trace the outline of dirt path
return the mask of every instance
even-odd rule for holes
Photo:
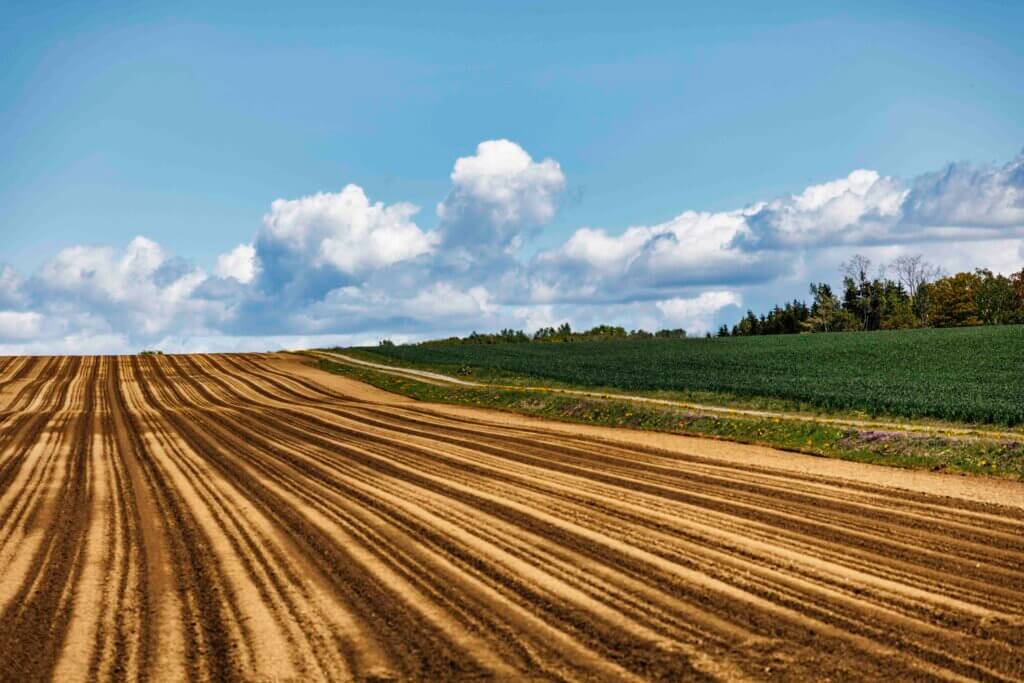
[[[0,680],[622,680],[1021,680],[1024,676],[1024,484],[871,467],[700,439],[553,423],[490,411],[418,403],[307,366],[287,354],[14,360],[0,366],[0,533]]]
[[[989,427],[963,428],[952,426],[936,426],[888,420],[866,420],[787,412],[736,408],[617,393],[523,385],[487,384],[463,380],[439,373],[374,363],[335,352],[305,351],[307,355],[369,368],[396,376],[414,379],[437,385],[452,385],[483,388],[496,388],[539,391],[591,398],[622,400],[640,403],[670,406],[704,413],[762,418],[773,418],[906,433],[942,434],[948,436],[971,437],[979,436],[996,439],[1024,440],[1024,432],[1001,430]]]

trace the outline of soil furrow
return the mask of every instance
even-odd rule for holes
[[[0,680],[566,680],[1024,680],[1024,484],[992,483],[999,495],[984,496],[984,480],[966,488],[951,477],[833,467],[828,461],[752,457],[765,449],[564,425],[476,410],[418,403],[300,364],[294,355],[232,354],[187,356],[0,358],[0,653]]]

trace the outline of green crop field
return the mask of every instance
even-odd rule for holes
[[[374,347],[361,350],[402,362],[428,365],[452,371],[468,366],[583,386],[615,388],[628,391],[676,390],[721,392],[741,396],[771,397],[808,403],[829,410],[851,410],[880,414],[1014,425],[1024,423],[1024,326],[993,326],[987,327],[702,339],[587,342]]]

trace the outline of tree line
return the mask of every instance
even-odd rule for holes
[[[919,255],[900,257],[890,264],[882,264],[872,278],[872,262],[866,256],[856,255],[842,265],[842,288],[837,294],[827,282],[810,283],[811,304],[795,299],[758,316],[751,310],[732,328],[722,324],[717,336],[741,336],[846,331],[864,331],[921,327],[949,327],[1024,323],[1024,269],[1008,277],[985,269],[948,275]]]
[[[497,333],[479,333],[475,331],[465,337],[452,337],[421,342],[420,344],[438,346],[466,344],[544,343],[558,343],[582,341],[609,341],[663,338],[686,338],[685,329],[664,329],[653,332],[638,329],[629,331],[620,326],[599,325],[585,331],[573,331],[569,323],[564,323],[556,327],[542,327],[531,335],[521,330],[504,329]],[[380,346],[392,346],[393,342],[386,339],[380,342]]]

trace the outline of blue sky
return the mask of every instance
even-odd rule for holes
[[[1024,145],[1024,5],[1017,3],[716,3],[702,8],[676,3],[523,3],[488,6],[482,3],[238,3],[126,4],[98,2],[8,4],[0,34],[7,55],[0,70],[1,256],[11,291],[0,302],[2,348],[25,351],[73,348],[130,349],[153,342],[183,348],[256,348],[289,340],[421,335],[566,318],[579,325],[604,318],[627,325],[672,323],[667,309],[702,313],[674,318],[697,328],[738,317],[741,308],[804,294],[808,277],[828,275],[839,261],[860,249],[881,260],[915,249],[951,268],[977,265],[1009,270],[1023,265],[1016,211],[1024,182],[1015,164]],[[954,225],[965,245],[936,235],[953,220],[948,214],[914,222],[892,217],[885,237],[864,227],[864,211],[809,243],[757,236],[773,253],[752,253],[709,274],[677,254],[671,278],[634,254],[616,267],[570,251],[599,230],[607,238],[621,238],[630,226],[664,226],[688,210],[717,214],[800,195],[806,189],[848,177],[860,168],[897,181],[890,192],[917,201],[931,190],[942,206],[969,204],[981,186],[1000,200]],[[349,183],[383,206],[417,205],[411,245],[394,256],[324,259],[322,249],[296,248],[297,229],[332,240],[361,220],[303,209],[307,224],[290,226],[287,239],[266,226],[272,202],[341,192]],[[507,139],[544,172],[544,159],[556,163],[562,178],[538,179],[513,164],[516,223],[493,223],[496,197],[452,180],[457,158],[485,158],[478,144]],[[101,284],[77,266],[68,249],[107,249],[75,252],[91,264],[126,264],[142,236],[149,267]],[[418,291],[432,291],[447,302],[468,296],[458,314],[421,319],[409,311]],[[117,293],[118,286],[144,288],[138,277],[176,311],[161,318]],[[711,254],[687,240],[705,228],[674,224],[648,234],[647,251],[667,233],[688,254]],[[254,243],[255,275],[231,279],[218,257]],[[953,166],[962,182],[923,189],[921,177]],[[502,235],[478,254],[466,238],[483,226]],[[299,318],[272,321],[266,311],[286,305]],[[848,192],[855,198],[882,191],[867,180]],[[713,310],[695,302],[708,293],[730,303]],[[437,205],[461,201],[446,225]],[[592,240],[588,249],[627,248]],[[790,210],[769,207],[771,223]],[[342,222],[317,232],[327,215]],[[394,315],[366,316],[386,304]]]

